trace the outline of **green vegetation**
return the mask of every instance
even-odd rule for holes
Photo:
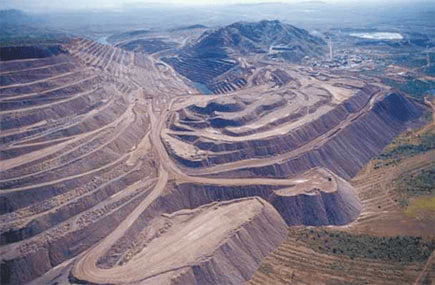
[[[347,256],[352,259],[357,258],[364,258],[404,263],[417,262],[425,262],[435,248],[435,240],[425,240],[420,237],[407,236],[381,237],[366,235],[351,234],[346,232],[337,231],[321,228],[317,229],[304,229],[297,232],[297,239],[305,243],[314,250],[321,253]]]
[[[434,195],[435,193],[435,162],[428,168],[430,169],[425,169],[421,170],[414,174],[406,173],[403,174],[393,181],[395,185],[396,190],[400,193],[405,193],[409,196]]]
[[[369,281],[368,281],[361,279],[357,279],[353,281],[343,281],[338,279],[332,278],[326,281],[326,285],[366,285],[370,284]],[[343,269],[344,271],[344,268]]]
[[[53,44],[65,42],[68,35],[63,32],[57,31],[45,25],[41,18],[30,16],[19,10],[0,10],[0,29],[0,47],[11,46],[36,45]]]
[[[429,90],[435,89],[435,82],[431,81],[427,81],[418,79],[411,79],[404,82],[396,81],[388,78],[384,78],[383,81],[386,84],[402,92],[407,94],[413,98],[419,101],[424,101],[424,97],[428,94]]]
[[[400,136],[393,141],[378,157],[379,159],[384,160],[388,160],[392,159],[395,160],[399,160],[435,149],[435,133],[433,130],[429,130],[420,135],[416,135],[415,138],[411,138],[404,136]]]
[[[431,196],[435,195],[435,163],[432,163],[429,167],[418,171],[419,172],[406,172],[402,174],[397,178],[393,180],[397,198],[395,201],[402,207],[409,207],[405,212],[408,216],[417,217],[417,212],[425,211],[428,210],[435,211],[435,200],[428,199],[427,196]],[[410,203],[410,198],[424,196],[420,201],[419,199],[415,200]]]
[[[410,202],[408,207],[406,208],[405,213],[406,215],[411,217],[414,218],[418,218],[419,214],[423,214],[426,217],[428,212],[432,212],[435,213],[435,196],[431,197],[421,197]],[[433,216],[433,213],[428,215]]]

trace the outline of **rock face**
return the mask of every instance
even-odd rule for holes
[[[143,250],[132,257],[121,266],[104,269],[93,268],[91,264],[79,261],[71,272],[76,280],[84,280],[97,283],[113,282],[118,283],[132,283],[140,281],[146,284],[213,284],[240,284],[247,280],[259,265],[264,256],[279,245],[286,238],[286,227],[284,221],[272,206],[259,198],[246,198],[241,200],[208,204],[193,210],[183,210],[161,216],[158,220],[149,226],[149,230]]]
[[[35,54],[34,47],[20,47],[11,49],[21,56],[30,56],[32,60],[19,60],[1,61],[0,120],[0,247],[2,284],[21,284],[32,280],[68,259],[72,258],[92,246],[113,230],[147,195],[156,177],[158,165],[149,150],[149,117],[146,113],[146,104],[137,86],[125,80],[127,73],[132,72],[139,75],[138,83],[144,79],[144,70],[151,69],[146,58],[136,57],[132,53],[84,39],[77,39],[52,51],[68,51],[59,53]],[[190,89],[182,83],[179,87],[170,87],[183,93]],[[148,73],[147,81],[154,76],[166,76]],[[178,84],[175,80],[164,80]],[[155,93],[152,86],[148,90]]]
[[[398,94],[393,93],[379,82],[366,82],[354,74],[312,72],[296,65],[268,60],[268,55],[259,62],[257,56],[263,53],[287,52],[285,45],[301,46],[323,44],[301,30],[274,21],[256,23],[238,23],[202,36],[198,42],[177,59],[188,60],[195,64],[180,64],[177,68],[193,69],[200,78],[195,82],[212,82],[216,95],[196,95],[192,83],[180,76],[158,58],[83,39],[73,39],[54,52],[40,57],[29,51],[32,59],[1,61],[0,107],[0,247],[2,284],[21,284],[32,281],[43,284],[86,283],[110,284],[129,283],[162,284],[239,284],[249,279],[260,263],[286,236],[286,227],[293,225],[343,225],[351,222],[360,214],[361,204],[352,187],[344,180],[351,177],[396,135],[415,122],[426,108]],[[272,44],[279,44],[278,51],[271,49]],[[241,63],[232,58],[236,53]]]
[[[157,52],[173,48],[177,46],[177,44],[173,42],[166,42],[160,39],[156,38],[150,38],[148,39],[138,39],[125,42],[121,44],[117,45],[117,47],[130,51],[138,52],[143,53],[147,53],[151,54]]]
[[[299,62],[304,56],[319,56],[324,54],[326,43],[320,38],[311,35],[305,30],[277,21],[263,21],[259,22],[240,22],[232,24],[214,31],[205,31],[196,42],[184,48],[174,57],[167,57],[163,60],[172,65],[177,72],[194,82],[204,84],[215,93],[226,93],[241,88],[247,84],[246,78],[238,73],[223,79],[218,79],[225,74],[239,66],[238,57],[256,54],[262,54],[269,58],[280,58],[288,61]]]
[[[212,32],[206,32],[199,38],[197,43],[188,52],[194,53],[196,57],[205,58],[216,58],[239,54],[245,55],[253,53],[267,54],[270,50],[278,51],[290,59],[296,60],[301,59],[305,56],[316,56],[321,55],[324,51],[326,44],[322,39],[311,35],[305,30],[297,28],[291,25],[282,23],[278,21],[268,21],[264,20],[259,22],[238,22],[227,26]]]
[[[350,223],[358,217],[361,211],[361,203],[354,188],[345,180],[324,169],[316,169],[304,174],[305,177],[312,177],[318,175],[320,181],[323,181],[322,186],[317,185],[312,187],[300,186],[305,188],[304,192],[300,194],[293,194],[291,188],[283,191],[275,191],[270,198],[270,202],[281,214],[289,225],[311,225],[315,226],[322,225],[344,225]]]
[[[311,94],[311,102],[298,101],[298,98],[273,95],[267,98],[256,98],[251,101],[247,98],[232,98],[218,99],[209,103],[203,108],[194,105],[179,111],[180,124],[175,120],[173,125],[200,130],[196,133],[204,133],[204,139],[200,136],[192,137],[193,144],[200,151],[207,151],[211,154],[201,159],[188,160],[179,158],[180,165],[191,167],[207,167],[235,161],[243,159],[271,157],[280,154],[296,150],[313,140],[327,133],[333,128],[337,127],[345,119],[351,115],[361,111],[362,109],[379,89],[373,86],[367,86],[352,97],[331,108],[327,105],[333,99],[325,100],[319,96],[319,100],[314,99],[315,94]],[[221,142],[213,136],[213,140],[207,139],[205,129],[215,129],[225,135]],[[287,126],[287,132],[277,136],[273,136],[273,130],[281,126]],[[256,121],[265,120],[268,116],[273,122],[256,125]],[[309,114],[311,113],[312,120],[304,124],[304,117]],[[263,139],[259,139],[257,134],[266,133]],[[186,135],[195,133],[187,131],[182,133]],[[302,106],[295,106],[298,102]],[[180,138],[186,140],[186,136]],[[318,113],[318,117],[313,116]]]
[[[246,186],[225,186],[213,185],[181,184],[175,186],[175,191],[176,198],[172,199],[183,203],[185,208],[194,208],[202,204],[214,201],[229,200],[238,199],[244,197],[261,197],[273,205],[281,215],[288,225],[343,225],[352,221],[357,218],[361,210],[361,204],[352,186],[346,181],[327,170],[320,168],[315,168],[298,177],[298,179],[289,181],[289,186],[254,185]]]
[[[174,280],[173,284],[239,284],[250,278],[254,270],[256,270],[264,257],[278,246],[285,239],[287,232],[285,225],[280,217],[272,207],[268,206],[262,210],[262,213],[253,218],[251,221],[238,230],[224,243],[215,251],[212,257],[205,260],[198,265],[192,266],[190,270],[180,277],[181,280]]]
[[[313,167],[319,166],[325,167],[347,179],[352,178],[370,159],[379,154],[386,145],[396,136],[405,130],[424,112],[424,108],[418,105],[401,95],[393,93],[386,96],[379,102],[374,105],[370,112],[362,115],[354,120],[351,124],[340,130],[329,140],[323,144],[309,152],[302,152],[297,156],[290,158],[285,162],[263,167],[252,167],[219,174],[227,177],[234,175],[238,177],[285,177],[303,172]]]
[[[314,101],[312,105],[298,107],[295,98],[287,102],[284,97],[269,97],[267,101],[261,98],[256,101],[249,101],[249,97],[244,98],[218,99],[202,107],[194,105],[178,111],[178,115],[171,123],[169,135],[165,141],[168,149],[181,167],[190,173],[197,175],[206,174],[210,177],[237,177],[241,178],[256,177],[285,177],[297,175],[317,166],[328,168],[345,179],[353,177],[372,157],[377,155],[393,138],[413,123],[425,110],[400,94],[391,93],[374,102],[374,97],[380,89],[368,85],[349,98],[327,110],[328,101]],[[181,154],[174,139],[190,145]],[[245,159],[252,167],[240,167]],[[279,156],[283,159],[275,161],[266,159]],[[237,165],[237,170],[231,170],[231,165]],[[272,118],[272,123],[266,122],[266,118]],[[290,120],[286,116],[286,112],[290,113]],[[276,135],[277,129],[283,130]],[[310,121],[303,122],[310,116]]]
[[[50,46],[21,46],[15,47],[17,46],[7,47],[0,47],[0,60],[5,61],[10,60],[25,59],[40,58],[44,58],[58,55],[59,54],[67,52],[62,49],[60,45],[52,45]]]

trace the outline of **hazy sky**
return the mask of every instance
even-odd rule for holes
[[[125,7],[132,4],[149,4],[162,3],[182,5],[197,5],[220,4],[252,3],[265,2],[283,2],[288,3],[309,2],[305,0],[285,0],[281,1],[273,0],[180,0],[102,0],[0,0],[0,9],[8,9],[12,8],[21,9],[28,11],[38,11],[48,9],[48,10],[67,9],[96,9],[119,8]],[[389,3],[400,2],[414,2],[410,0],[332,0],[323,0],[323,2],[334,3],[370,2],[374,3],[379,2]]]

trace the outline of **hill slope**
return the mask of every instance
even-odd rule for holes
[[[172,65],[177,72],[194,82],[206,85],[211,90],[224,81],[220,78],[223,74],[240,66],[239,61],[236,59],[240,56],[248,56],[262,54],[268,59],[273,59],[278,58],[293,62],[298,62],[306,56],[320,56],[325,52],[326,44],[322,39],[311,35],[305,30],[297,28],[291,25],[282,23],[276,20],[272,21],[268,21],[264,20],[259,22],[238,22],[217,30],[204,32],[194,43],[181,49],[179,53],[174,56],[163,58],[164,61]],[[241,76],[231,86],[227,86],[227,90],[234,90],[243,86],[247,83]]]
[[[272,51],[278,51],[284,54],[288,59],[297,60],[302,58],[307,55],[315,56],[321,54],[326,43],[321,39],[311,35],[305,30],[297,28],[291,25],[282,23],[278,20],[270,21],[266,20],[252,23],[246,22],[238,22],[225,27],[213,32],[205,32],[198,40],[198,41],[189,51],[193,56],[202,57],[231,57],[240,54],[246,55],[253,53],[272,53]]]

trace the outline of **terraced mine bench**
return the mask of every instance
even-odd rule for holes
[[[0,160],[0,254],[2,261],[1,277],[3,283],[18,284],[32,281],[40,284],[77,282],[95,284],[139,282],[146,284],[164,283],[177,284],[237,284],[249,280],[266,256],[279,246],[286,237],[289,225],[345,225],[357,219],[363,206],[354,188],[347,181],[399,133],[422,122],[417,120],[428,108],[391,90],[377,81],[367,82],[356,75],[322,70],[315,74],[294,63],[272,61],[268,53],[272,45],[298,45],[314,54],[324,49],[325,43],[302,30],[274,21],[264,21],[256,24],[237,23],[213,32],[206,32],[192,44],[161,57],[128,51],[86,39],[72,39],[52,52],[1,61],[0,108]],[[201,82],[218,95],[202,95],[193,87],[195,82]],[[210,58],[210,43],[225,36],[214,57]],[[229,34],[239,36],[240,42],[227,41]],[[249,30],[260,40],[254,47]],[[286,261],[287,255],[273,254]],[[316,263],[323,255],[315,255]]]

